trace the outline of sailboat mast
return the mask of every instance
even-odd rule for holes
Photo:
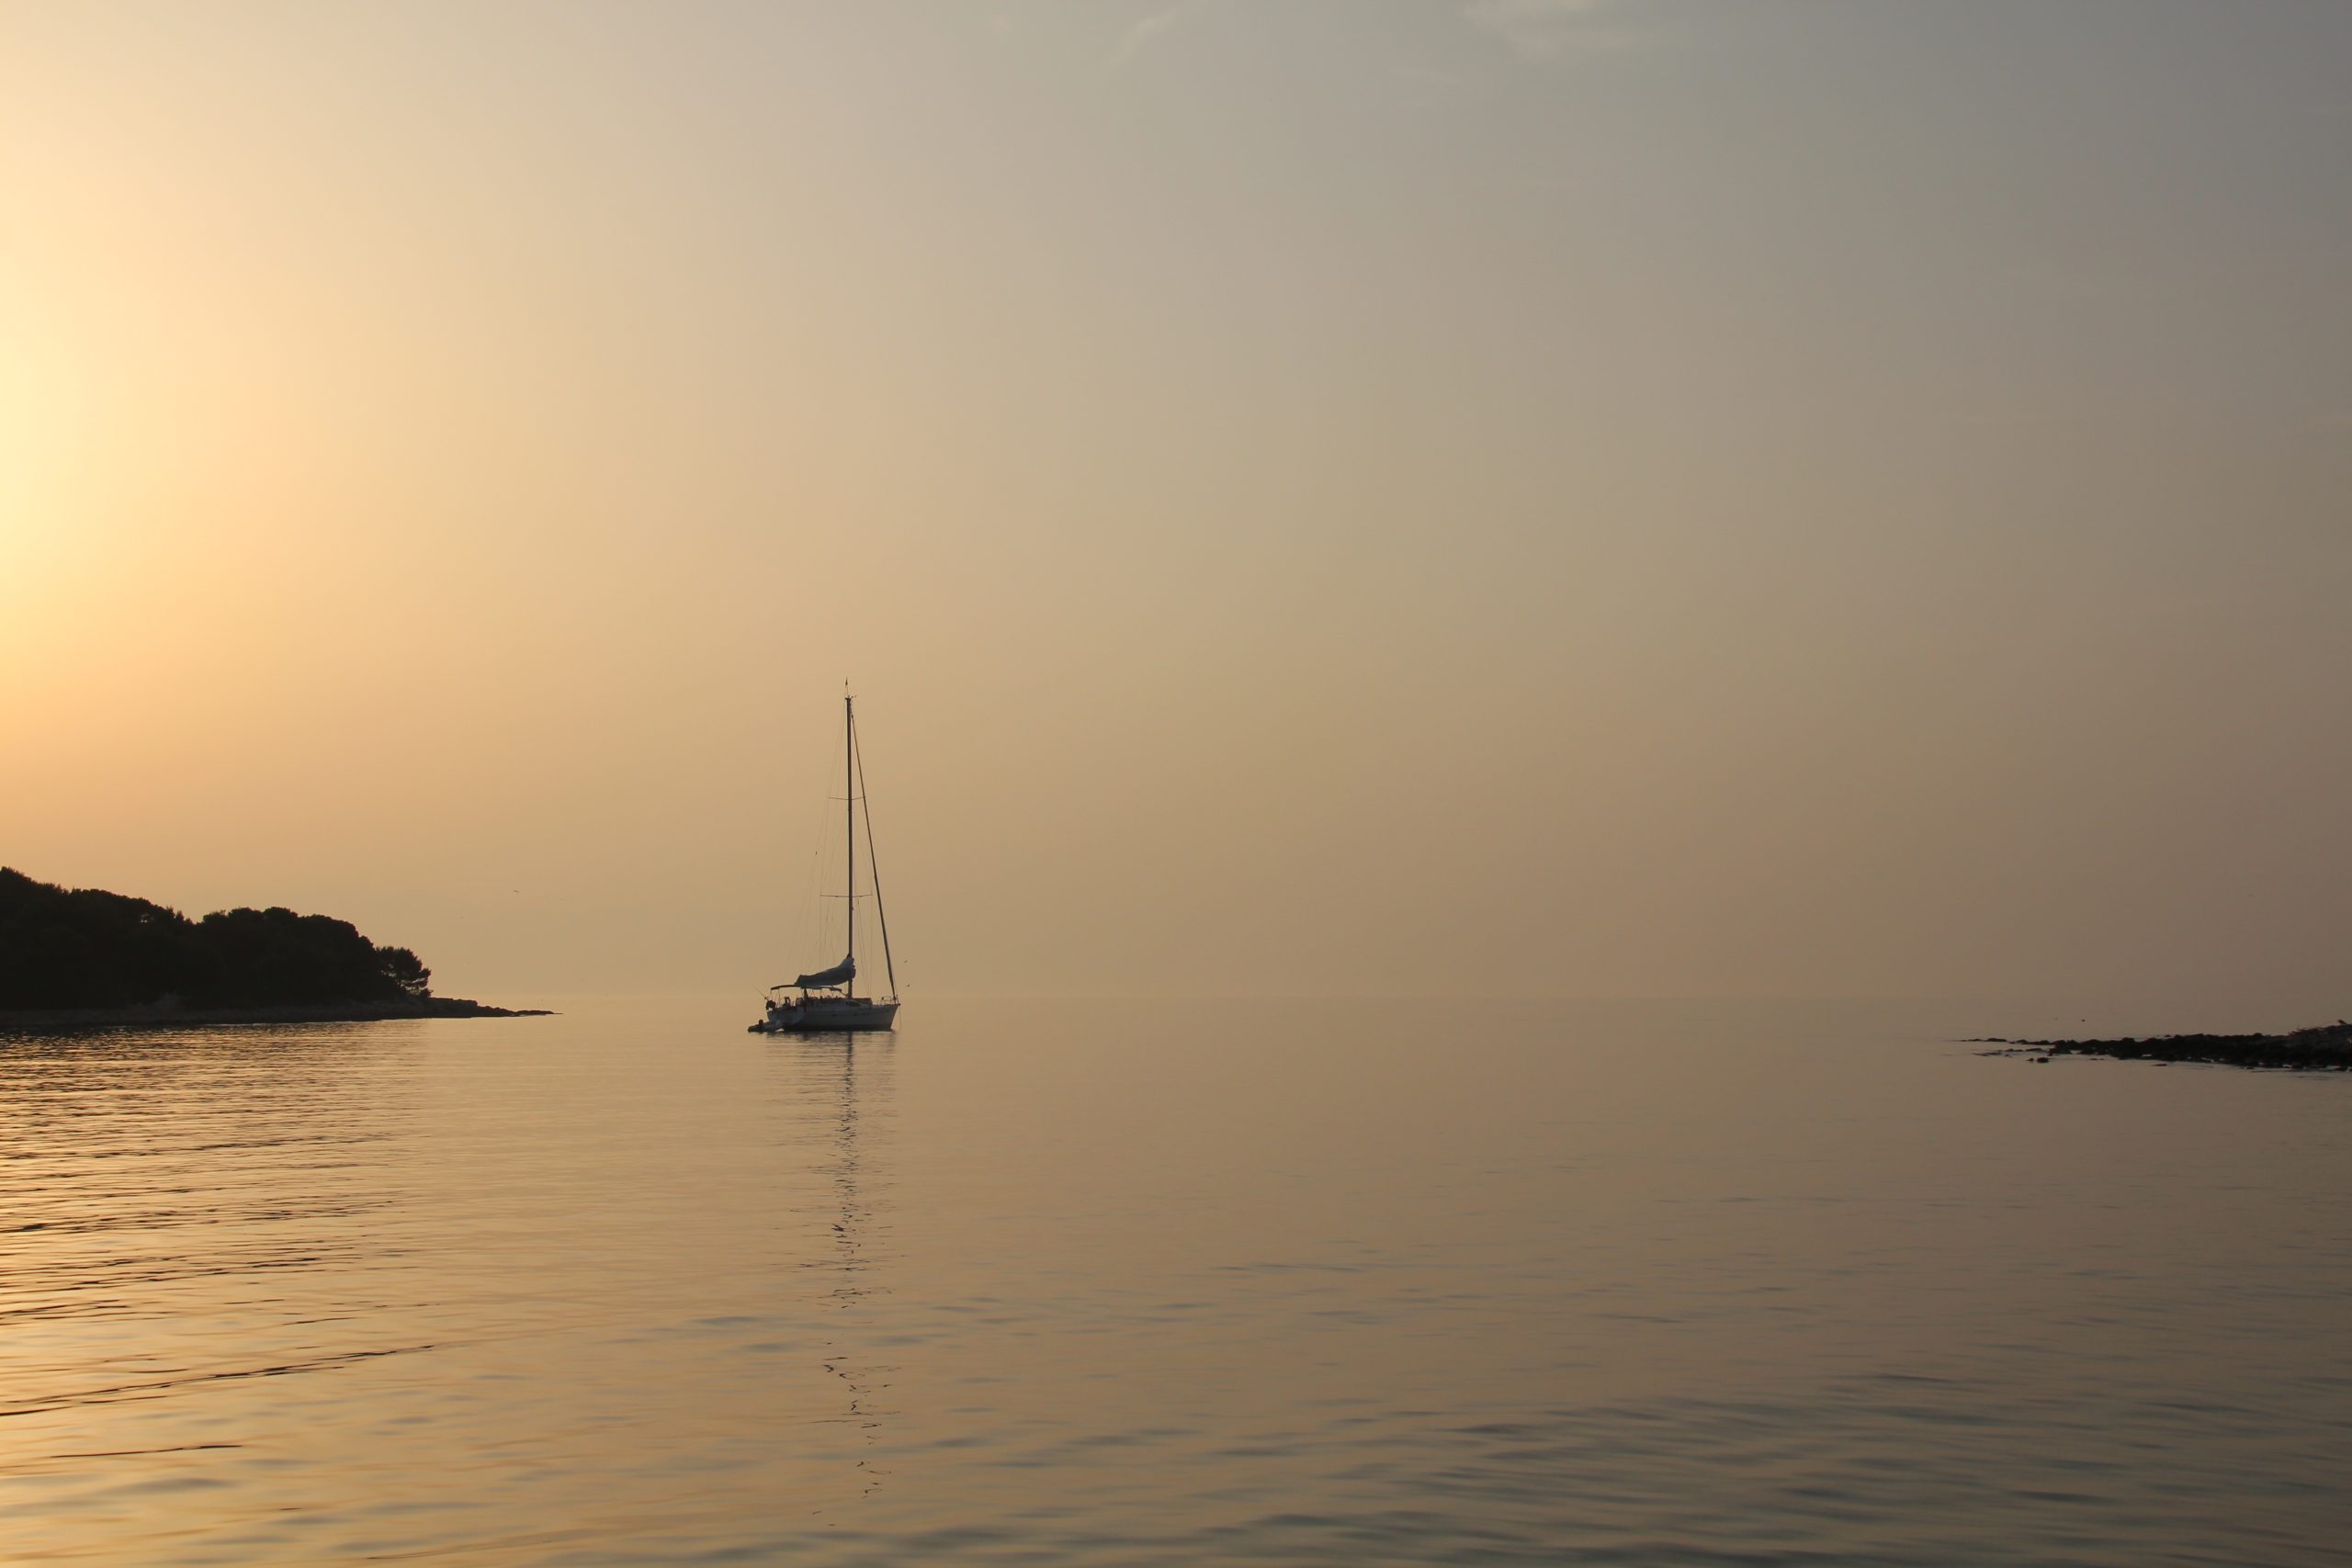
[[[844,772],[845,839],[847,850],[845,891],[847,939],[847,958],[852,973],[844,987],[845,995],[854,995],[854,955],[855,919],[854,868],[855,864],[854,716],[853,697],[845,690]]]

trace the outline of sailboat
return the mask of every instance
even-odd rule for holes
[[[845,885],[847,954],[840,963],[769,988],[762,1019],[748,1027],[752,1032],[791,1033],[891,1031],[899,1007],[868,812],[865,822],[871,897],[881,942],[888,995],[877,998],[855,994],[857,919],[856,860],[859,803],[865,799],[862,758],[857,741],[853,697],[844,693]]]

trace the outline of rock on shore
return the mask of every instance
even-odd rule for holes
[[[2003,1047],[1987,1055],[2026,1055],[2040,1059],[2060,1055],[2080,1055],[2173,1063],[2199,1063],[2264,1068],[2314,1071],[2352,1071],[2352,1021],[2342,1021],[2281,1034],[2188,1034],[2111,1040],[2017,1040],[1992,1038],[1975,1042]]]

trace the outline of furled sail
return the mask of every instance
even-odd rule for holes
[[[854,979],[857,970],[853,957],[846,957],[840,964],[819,972],[801,975],[792,983],[794,987],[806,989],[842,985]]]

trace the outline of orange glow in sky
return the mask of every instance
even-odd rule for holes
[[[1591,994],[2317,993],[2335,976],[2346,916],[2352,352],[2352,220],[2343,149],[2352,21],[2328,7],[2004,6],[744,5],[0,6],[0,857],[34,876],[207,908],[270,902],[330,911],[424,953],[450,991],[764,985],[806,896],[842,680],[855,682],[910,989]]]

